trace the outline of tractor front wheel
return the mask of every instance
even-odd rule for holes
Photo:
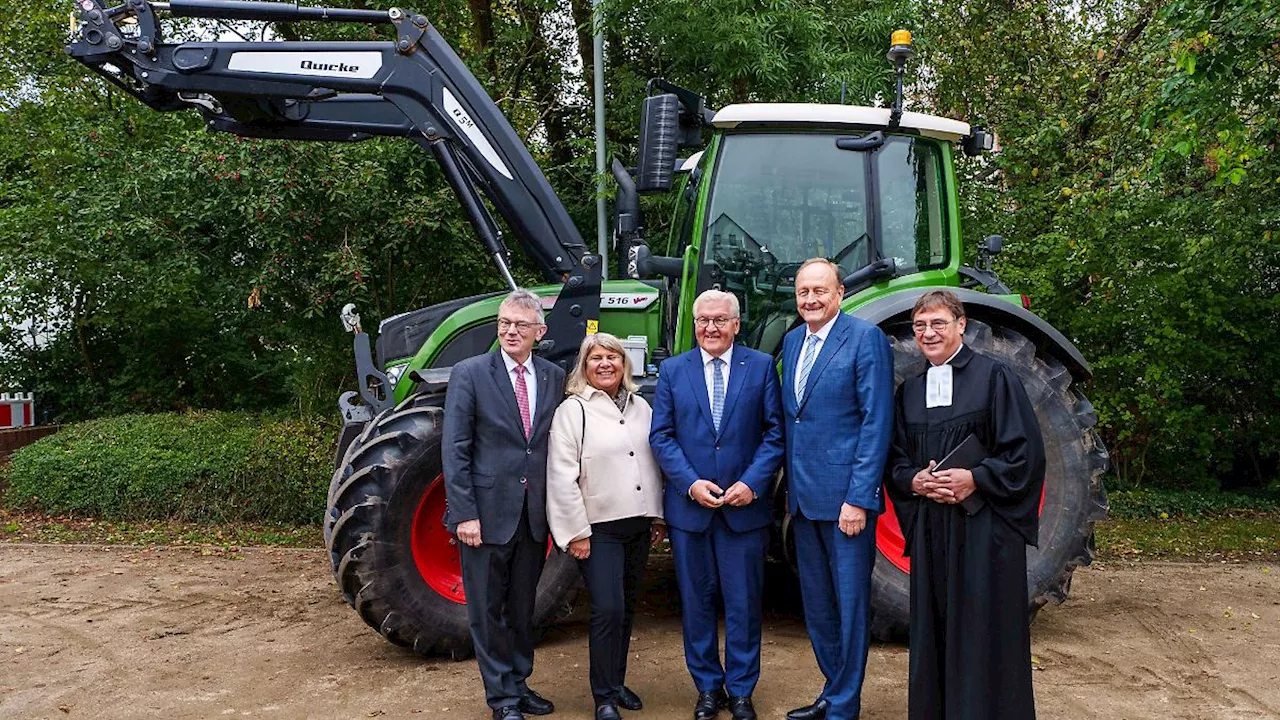
[[[440,395],[418,394],[373,419],[347,449],[333,476],[325,522],[325,536],[334,576],[343,597],[367,624],[389,640],[425,656],[448,655],[457,660],[471,655],[472,649],[456,540],[443,525],[445,502],[441,457],[442,408]],[[541,627],[568,613],[579,572],[570,557],[549,547],[549,556],[537,590],[535,621]]]

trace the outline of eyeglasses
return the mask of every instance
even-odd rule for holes
[[[957,320],[952,320],[934,319],[928,323],[922,322],[913,322],[912,327],[915,334],[920,335],[924,334],[927,329],[931,329],[935,332],[941,332]]]
[[[536,322],[518,321],[514,321],[506,319],[499,319],[497,325],[499,333],[506,332],[513,327],[521,334],[526,334],[536,327],[542,325],[542,323]]]
[[[713,318],[704,316],[695,318],[694,322],[697,327],[703,329],[712,326],[716,329],[722,329],[730,322],[737,318],[729,317],[717,317]]]

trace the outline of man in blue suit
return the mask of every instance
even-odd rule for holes
[[[650,444],[665,475],[664,513],[671,540],[683,610],[683,631],[686,662],[698,691],[694,720],[710,720],[726,705],[735,720],[755,720],[751,697],[760,673],[763,574],[771,521],[767,490],[783,459],[781,389],[772,357],[733,343],[740,324],[738,300],[733,294],[712,290],[699,295],[693,306],[697,348],[663,362],[653,407]],[[719,654],[718,607],[722,600],[725,610],[726,647],[723,666]]]
[[[817,257],[802,265],[795,279],[797,309],[806,324],[789,332],[784,342],[782,383],[786,424],[786,474],[806,624],[820,669],[827,680],[816,702],[788,713],[789,720],[856,720],[860,713],[860,697],[869,645],[870,578],[875,558],[875,519],[883,511],[882,476],[893,431],[893,359],[887,338],[877,326],[839,312],[844,293],[837,265]]]

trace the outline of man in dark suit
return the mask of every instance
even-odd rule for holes
[[[738,302],[734,295],[714,290],[701,294],[694,303],[695,334],[699,347],[662,363],[653,409],[650,442],[655,456],[667,479],[664,491],[664,514],[669,530],[682,604],[685,658],[699,695],[694,708],[694,720],[710,720],[726,705],[736,720],[755,720],[751,697],[759,676],[762,619],[761,596],[771,514],[767,498],[769,486],[783,459],[781,392],[772,357],[733,343],[740,324]],[[718,605],[725,607],[726,646],[723,666],[719,655]]]
[[[548,533],[545,478],[549,425],[563,393],[564,373],[557,365],[532,355],[532,348],[545,332],[540,299],[526,290],[516,290],[501,303],[498,315],[499,350],[459,362],[452,368],[445,409],[442,454],[447,501],[446,524],[458,539],[470,629],[487,698],[494,720],[521,720],[523,714],[546,715],[555,707],[526,685],[533,666],[533,618],[537,585],[545,559]]]
[[[883,510],[882,475],[893,430],[893,358],[886,336],[875,325],[839,312],[844,293],[837,265],[821,258],[807,261],[794,278],[798,311],[806,324],[789,332],[784,341],[782,381],[786,422],[786,474],[806,624],[820,669],[827,680],[816,702],[787,713],[790,720],[856,720],[860,713],[860,697],[869,645],[870,578],[875,558],[875,520]]]

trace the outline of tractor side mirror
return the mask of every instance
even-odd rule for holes
[[[995,146],[995,134],[991,131],[979,128],[974,128],[972,134],[962,140],[962,149],[965,155],[974,157],[993,150]]]
[[[640,125],[638,162],[636,173],[638,192],[666,191],[672,187],[677,152],[680,139],[680,101],[675,93],[664,93],[647,97],[643,100]]]
[[[1002,252],[1003,246],[1003,237],[999,235],[989,235],[980,242],[978,248],[978,260],[977,265],[978,269],[988,272],[992,272],[994,257]]]
[[[631,247],[629,252],[627,274],[634,279],[641,279],[656,276],[678,279],[683,275],[684,263],[682,258],[653,255],[647,245],[637,244]]]

